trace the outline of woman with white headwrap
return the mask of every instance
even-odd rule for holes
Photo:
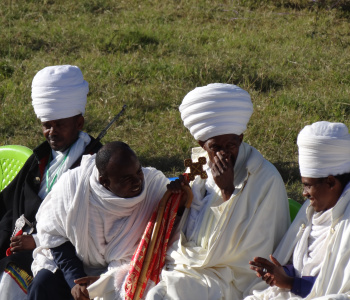
[[[27,288],[32,278],[31,266],[33,249],[38,245],[35,226],[35,215],[42,201],[56,183],[63,173],[72,167],[94,140],[93,138],[83,131],[85,107],[87,101],[88,83],[84,80],[82,72],[78,67],[69,65],[48,66],[39,71],[35,76],[32,82],[32,103],[34,110],[42,125],[43,135],[47,140],[33,150],[33,154],[27,161],[13,181],[0,193],[0,207],[5,208],[0,211],[0,299],[20,299],[26,296]],[[33,226],[34,231],[28,226],[24,227],[22,231],[29,234],[19,235],[11,238],[11,234],[14,232],[16,220],[23,215]],[[98,143],[90,153],[95,153],[102,145]]]
[[[209,179],[196,178],[192,185],[194,197],[190,209],[184,211],[177,234],[177,239],[169,248],[160,283],[149,292],[146,299],[196,299],[200,300],[231,299],[241,299],[245,289],[254,278],[247,263],[250,257],[262,251],[267,254],[275,249],[290,224],[287,196],[283,182],[274,166],[270,163],[254,148],[242,141],[244,132],[253,110],[253,106],[249,94],[235,85],[215,83],[195,89],[186,95],[180,107],[181,116],[185,125],[201,146],[192,150],[192,159],[196,160],[203,155],[209,161],[204,167]],[[173,183],[173,190],[178,189],[179,181]],[[183,184],[187,184],[181,176],[180,180]]]
[[[271,287],[263,291],[265,283],[261,281],[246,291],[253,294],[245,299],[316,299],[347,299],[350,294],[350,191],[350,135],[347,128],[344,124],[321,121],[305,127],[299,134],[297,142],[299,149],[299,163],[303,186],[303,195],[307,199],[275,253],[270,257],[272,262],[259,257],[254,258],[250,263],[258,276],[268,283]]]

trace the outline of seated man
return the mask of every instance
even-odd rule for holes
[[[112,283],[107,284],[111,289],[101,288],[105,298],[108,293],[114,294],[114,282],[118,279],[122,281],[127,274],[130,261],[150,217],[166,190],[166,186],[169,181],[162,173],[153,168],[142,168],[136,155],[127,144],[120,142],[112,142],[103,146],[95,156],[84,156],[80,167],[65,173],[42,204],[37,214],[37,224],[40,247],[34,251],[34,261],[32,267],[35,277],[28,290],[28,299],[71,299],[71,292],[75,299],[91,299],[86,287],[98,278],[89,276],[98,276],[107,271],[113,269],[117,278],[111,278]],[[76,286],[74,280],[78,279]]]
[[[260,257],[256,257],[250,262],[251,267],[262,280],[248,290],[248,294],[253,294],[245,299],[314,299],[320,297],[324,299],[347,299],[350,294],[350,200],[350,135],[346,126],[341,123],[332,123],[321,121],[305,127],[299,134],[297,142],[299,149],[299,164],[303,187],[303,195],[307,199],[273,256],[270,255],[272,262]],[[266,287],[267,282],[271,287],[259,292]]]
[[[47,67],[37,73],[32,82],[32,102],[36,115],[41,121],[43,134],[47,141],[38,146],[15,178],[0,194],[0,295],[0,299],[22,299],[25,295],[27,286],[31,280],[32,253],[37,244],[35,224],[35,215],[42,201],[64,172],[73,166],[87,149],[93,154],[103,145],[94,143],[95,140],[86,133],[81,131],[84,124],[84,115],[88,89],[88,84],[84,79],[80,70],[77,66],[64,65]],[[15,229],[16,220],[22,215],[31,223],[33,227],[25,226],[23,230],[28,233],[10,238]]]
[[[190,210],[185,210],[179,225],[178,238],[168,249],[166,262],[162,272],[160,283],[148,292],[146,299],[196,299],[200,300],[231,299],[241,299],[244,291],[254,278],[247,262],[253,253],[273,251],[286,231],[290,223],[288,201],[282,178],[273,165],[264,159],[256,149],[243,142],[243,134],[253,110],[253,106],[249,94],[237,86],[217,83],[194,89],[184,99],[180,107],[181,116],[186,126],[201,146],[193,151],[193,159],[203,156],[207,158],[208,163],[204,168],[208,174],[208,179],[196,178],[192,186],[194,196]],[[179,184],[188,184],[182,176],[178,181],[170,183],[174,191],[179,191]]]

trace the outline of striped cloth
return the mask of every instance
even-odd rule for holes
[[[32,281],[33,279],[33,277],[29,275],[26,271],[16,266],[15,264],[11,263],[3,270],[14,280],[25,294],[27,294],[27,291],[28,287]]]
[[[141,299],[146,288],[146,287],[150,285],[149,280],[152,281],[151,285],[156,285],[159,281],[159,276],[164,265],[165,257],[170,236],[175,220],[181,197],[181,194],[173,194],[167,202],[161,221],[158,233],[155,237],[152,235],[153,231],[159,212],[162,213],[162,210],[157,207],[148,223],[140,242],[132,258],[129,271],[125,284],[125,300]],[[145,259],[150,242],[154,237],[156,241],[146,275],[144,279],[140,278]],[[139,286],[140,292],[137,291],[137,286]]]

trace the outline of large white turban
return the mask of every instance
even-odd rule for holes
[[[179,108],[184,125],[188,128],[196,140],[204,141],[215,136],[227,134],[233,134],[240,135],[246,130],[248,122],[253,111],[253,105],[249,93],[237,86],[229,84],[214,83],[206,86],[196,88],[187,94],[184,98],[182,103]]]
[[[297,142],[299,149],[299,162],[300,172],[302,177],[321,178],[331,175],[338,175],[350,172],[350,135],[347,126],[342,123],[332,123],[324,121],[321,121],[304,127],[298,135]]]
[[[87,102],[88,84],[84,79],[81,71],[77,66],[65,65],[61,65],[57,66],[50,66],[43,69],[38,72],[33,79],[32,84],[32,105],[37,116],[42,122],[65,118],[71,117],[80,114],[84,115],[86,102]]]

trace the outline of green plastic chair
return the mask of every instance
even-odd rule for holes
[[[13,179],[15,177],[26,161],[33,152],[32,150],[24,146],[16,145],[7,145],[5,146],[0,146],[0,191],[2,191]]]
[[[302,205],[296,201],[290,198],[288,198],[289,203],[290,215],[290,216],[292,223],[294,219]]]

